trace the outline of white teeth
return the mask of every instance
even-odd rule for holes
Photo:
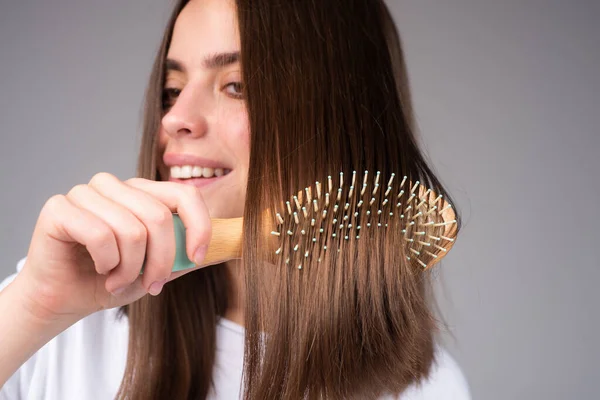
[[[203,174],[204,178],[210,178],[214,176],[214,169],[212,168],[204,167],[203,170]]]
[[[203,175],[203,168],[198,166],[194,166],[193,170],[192,171],[192,176],[195,177],[202,177]]]
[[[173,166],[172,168],[171,166],[171,177],[174,178],[181,178],[181,167],[177,166]]]
[[[185,179],[190,178],[192,175],[192,167],[187,165],[181,167],[181,171],[180,178]]]
[[[170,168],[170,174],[172,178],[180,179],[199,178],[211,178],[215,176],[218,177],[228,174],[231,170],[220,168],[213,168],[197,166],[185,165],[183,166],[174,166]]]

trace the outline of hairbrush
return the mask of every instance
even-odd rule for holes
[[[274,257],[282,257],[286,265],[292,265],[300,270],[308,263],[316,259],[318,264],[328,252],[340,252],[348,242],[369,239],[369,230],[398,229],[407,260],[423,270],[429,269],[446,255],[455,243],[457,231],[456,216],[451,205],[438,195],[417,181],[412,184],[405,175],[400,183],[393,172],[384,187],[380,183],[381,175],[379,170],[371,180],[368,171],[364,172],[361,186],[357,186],[357,174],[354,170],[349,185],[345,185],[343,171],[339,175],[339,182],[335,187],[331,174],[327,178],[326,185],[318,181],[295,194],[283,204],[280,212],[276,210],[272,212],[272,230],[269,235],[278,242],[274,247]],[[212,219],[212,235],[204,261],[201,265],[206,266],[242,257],[242,230],[243,218],[227,219]],[[177,271],[198,267],[186,255],[185,228],[178,214],[173,214],[177,247],[175,261],[172,270]]]

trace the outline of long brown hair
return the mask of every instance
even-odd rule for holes
[[[430,273],[417,270],[405,259],[397,234],[375,235],[353,243],[354,256],[342,251],[340,257],[326,257],[322,263],[308,263],[301,271],[281,262],[265,265],[264,238],[255,234],[263,231],[262,209],[277,209],[286,198],[327,175],[355,171],[380,171],[384,177],[392,173],[418,180],[453,204],[450,196],[426,162],[417,144],[408,81],[400,39],[386,5],[381,0],[336,0],[302,1],[237,0],[242,66],[250,129],[250,165],[244,213],[245,338],[244,399],[373,398],[386,393],[399,394],[409,385],[427,377],[435,357],[434,344],[436,322],[432,314]],[[166,285],[159,297],[147,296],[121,310],[129,317],[130,331],[128,361],[118,397],[122,399],[205,399],[210,389],[215,353],[215,324],[227,307],[227,277],[222,267],[218,265],[192,272]],[[160,100],[164,76],[164,61],[177,15],[188,1],[177,2],[152,70],[146,98],[143,138],[137,176],[158,180],[156,165],[156,138],[162,112]]]

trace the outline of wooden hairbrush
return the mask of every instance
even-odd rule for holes
[[[272,212],[272,230],[270,234],[277,243],[273,245],[275,257],[282,257],[287,265],[293,265],[299,269],[314,259],[319,263],[326,252],[340,251],[345,242],[368,238],[368,230],[399,228],[407,260],[424,270],[429,269],[446,255],[455,243],[457,231],[456,217],[452,207],[439,195],[421,185],[419,181],[412,183],[405,176],[399,183],[392,172],[386,186],[380,188],[380,171],[370,183],[368,171],[364,173],[361,187],[357,187],[357,172],[353,171],[350,186],[344,186],[344,172],[339,173],[339,185],[335,187],[331,176],[327,176],[327,187],[318,182],[300,191],[283,204],[281,212]],[[242,257],[243,217],[227,219],[212,219],[212,236],[202,267]],[[197,267],[186,255],[185,228],[178,215],[174,214],[177,249],[173,272]]]
[[[381,173],[377,172],[372,182],[369,182],[368,170],[364,173],[361,187],[357,187],[357,172],[353,171],[350,186],[344,186],[344,172],[339,173],[339,186],[335,189],[331,175],[327,177],[327,191],[319,181],[306,188],[286,202],[283,213],[276,213],[277,229],[270,233],[280,238],[280,244],[275,253],[285,258],[285,264],[293,263],[298,269],[302,269],[302,265],[313,260],[320,261],[327,251],[341,251],[344,242],[368,238],[368,231],[372,229],[385,229],[396,228],[400,230],[407,260],[418,265],[423,269],[428,269],[443,258],[454,244],[457,232],[455,214],[451,206],[431,190],[426,188],[417,181],[412,185],[405,176],[400,183],[395,183],[395,173],[391,174],[386,186],[380,188]]]

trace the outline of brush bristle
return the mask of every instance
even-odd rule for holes
[[[279,238],[279,245],[275,253],[299,269],[310,263],[313,256],[319,263],[330,247],[342,251],[343,242],[363,240],[369,240],[368,229],[397,229],[401,232],[405,248],[406,259],[422,269],[428,269],[443,258],[454,244],[456,232],[456,222],[452,206],[431,190],[426,188],[418,181],[411,183],[405,175],[400,183],[392,172],[384,189],[379,187],[381,175],[378,170],[371,183],[368,171],[364,172],[361,191],[355,189],[357,173],[353,171],[351,185],[344,185],[344,172],[339,173],[339,188],[334,187],[332,176],[327,177],[327,191],[323,194],[323,188],[318,180],[314,185],[301,190],[287,201],[281,212],[276,212],[275,230],[271,233]]]

